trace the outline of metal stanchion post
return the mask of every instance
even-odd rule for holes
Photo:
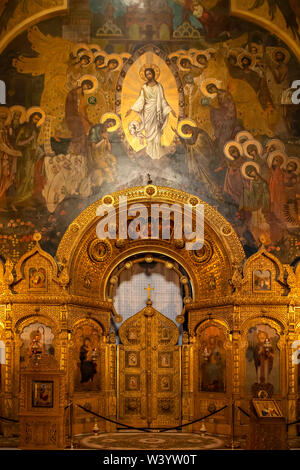
[[[232,401],[232,405],[231,410],[232,408],[232,413],[231,434],[231,442],[229,442],[226,446],[227,448],[231,448],[233,450],[239,448],[240,448],[240,443],[237,441],[235,441],[235,404],[233,398]]]
[[[70,417],[69,421],[70,431],[70,448],[72,449],[74,448],[73,443],[73,401],[70,405],[70,411],[69,413]]]

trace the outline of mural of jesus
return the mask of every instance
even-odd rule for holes
[[[146,150],[147,154],[153,159],[160,159],[165,153],[165,152],[161,144],[161,139],[163,131],[167,124],[170,113],[172,113],[175,118],[176,114],[166,100],[163,87],[156,79],[156,71],[150,65],[144,69],[144,75],[146,82],[142,87],[138,98],[131,108],[127,112],[125,117],[128,117],[133,110],[141,117],[141,123],[137,131],[139,137],[144,130],[147,143]]]

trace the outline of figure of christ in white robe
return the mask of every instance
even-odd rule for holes
[[[145,83],[142,88],[138,99],[130,109],[139,114],[142,120],[141,126],[138,130],[139,134],[144,130],[147,143],[146,150],[147,154],[153,159],[159,159],[166,153],[161,144],[161,139],[163,131],[167,124],[169,115],[172,110],[165,98],[163,88],[160,83],[156,83],[154,86],[150,86]]]

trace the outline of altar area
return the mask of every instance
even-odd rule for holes
[[[272,399],[278,404],[286,421],[290,423],[297,420],[297,394],[298,368],[292,361],[293,343],[299,336],[299,268],[294,275],[289,265],[283,265],[262,246],[256,254],[246,260],[239,240],[230,224],[213,208],[205,203],[205,244],[200,250],[186,251],[178,239],[97,239],[95,209],[103,202],[117,206],[119,196],[127,194],[128,204],[157,202],[197,204],[198,199],[182,191],[151,185],[108,195],[88,208],[71,224],[61,242],[55,259],[41,249],[39,242],[39,234],[35,234],[35,247],[23,256],[15,267],[8,261],[0,273],[0,280],[4,293],[1,298],[0,337],[5,346],[6,363],[1,365],[1,379],[0,414],[11,420],[0,425],[8,438],[18,431],[17,421],[22,418],[22,439],[30,449],[32,432],[37,423],[44,429],[41,443],[35,435],[35,448],[67,444],[55,441],[58,431],[65,436],[93,433],[96,418],[99,433],[116,433],[120,425],[147,430],[181,428],[184,435],[201,434],[201,417],[207,416],[205,427],[206,433],[229,438],[232,434],[232,406],[234,402],[234,436],[238,439],[248,434],[249,418],[244,412],[251,413],[252,399]],[[38,395],[34,395],[28,379],[36,380],[39,369],[43,374]],[[267,290],[255,281],[261,272],[267,273],[269,282]],[[295,425],[289,427],[289,437],[296,436],[297,431]],[[163,435],[150,435],[146,438],[164,439]],[[52,418],[51,433],[47,429],[50,414]],[[95,437],[85,443],[95,442]]]

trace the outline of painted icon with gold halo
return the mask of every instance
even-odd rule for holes
[[[137,153],[144,148],[147,155],[154,159],[158,159],[168,152],[168,148],[171,144],[174,137],[174,133],[172,129],[177,127],[177,122],[179,106],[178,102],[179,96],[175,78],[167,65],[159,56],[152,52],[146,52],[135,61],[128,71],[123,84],[121,104],[121,115],[123,127],[126,138],[131,146]]]

